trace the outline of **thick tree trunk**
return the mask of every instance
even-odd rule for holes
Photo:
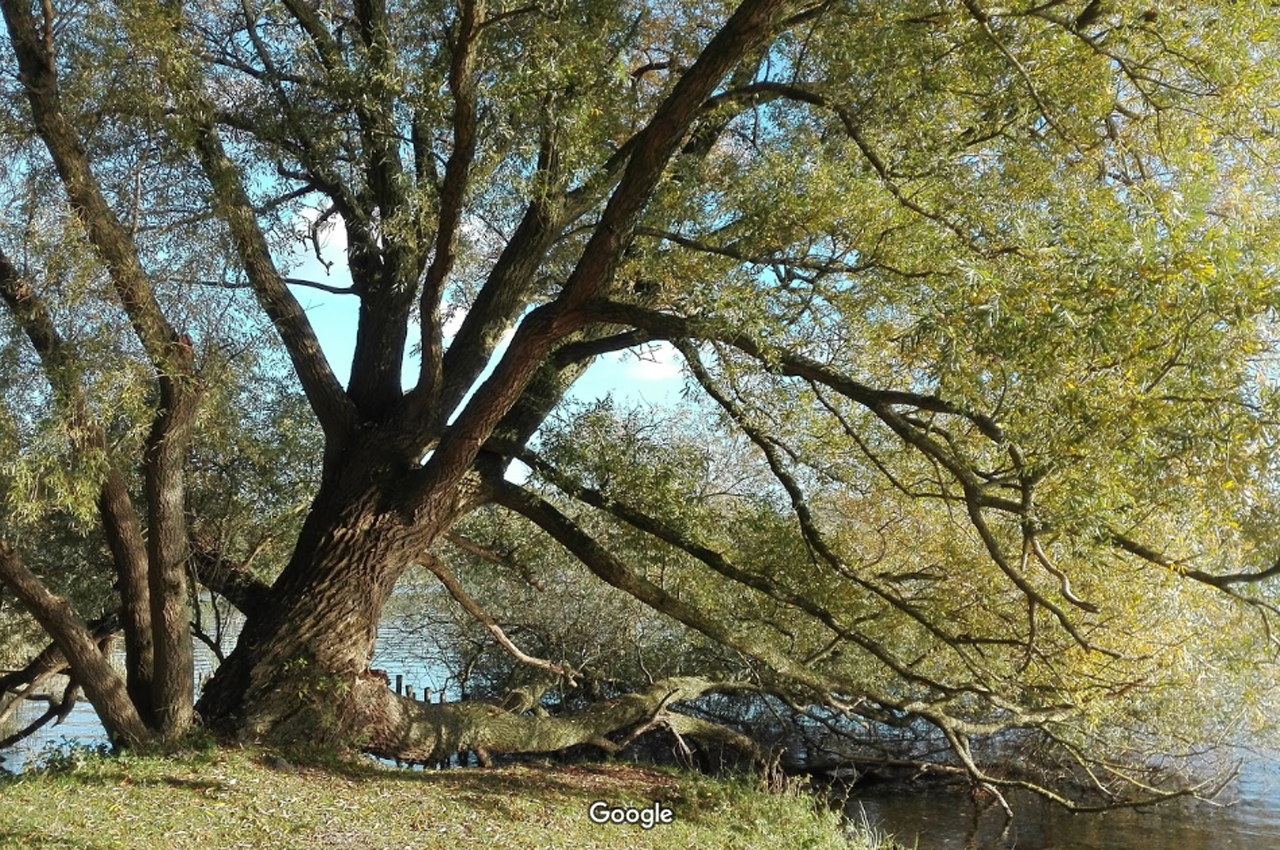
[[[99,510],[104,519],[103,528],[116,570],[121,605],[120,620],[125,637],[126,683],[129,696],[144,721],[150,725],[153,721],[154,644],[151,626],[151,609],[146,541],[141,529],[122,474],[114,468],[108,470],[99,497]]]
[[[614,751],[631,735],[654,728],[731,747],[764,764],[767,756],[748,738],[719,725],[669,711],[671,705],[696,698],[722,687],[718,682],[693,678],[663,679],[643,691],[591,706],[577,715],[551,717],[525,704],[514,708],[476,701],[441,704],[420,703],[391,693],[384,678],[369,671],[380,615],[396,578],[421,548],[420,526],[409,536],[394,514],[348,509],[337,523],[326,523],[318,510],[313,512],[294,558],[259,614],[249,617],[236,648],[208,685],[197,708],[209,727],[240,740],[334,745],[413,763],[434,763],[471,750],[486,761],[488,754],[553,752],[583,744]]]
[[[694,699],[720,687],[715,681],[691,678],[662,680],[644,691],[597,704],[574,716],[551,717],[526,705],[513,708],[472,701],[444,704],[421,704],[392,694],[383,678],[369,672],[380,616],[397,578],[466,507],[464,494],[435,501],[449,507],[437,517],[407,516],[385,497],[397,491],[392,472],[353,474],[349,464],[342,479],[359,487],[330,482],[323,487],[303,528],[293,558],[271,590],[267,601],[248,616],[237,646],[206,688],[197,707],[207,726],[222,734],[245,740],[358,747],[372,753],[409,762],[437,762],[460,752],[495,753],[552,752],[584,743],[614,750],[627,732],[662,727],[677,734],[718,741],[762,759],[763,755],[750,740],[725,728],[667,710],[675,703]]]
[[[99,492],[98,507],[104,533],[115,566],[121,605],[119,620],[125,636],[128,693],[145,722],[150,722],[154,663],[149,596],[146,542],[123,473],[113,464],[106,469]],[[65,411],[73,425],[69,430],[72,450],[79,457],[108,452],[108,440],[101,424],[95,418],[83,391],[80,364],[57,329],[47,304],[0,249],[0,299],[4,300],[38,355],[56,395],[66,399]]]
[[[154,653],[152,708],[159,731],[168,738],[180,736],[190,728],[193,718],[194,659],[191,632],[191,606],[187,580],[189,541],[185,512],[184,459],[198,405],[198,395],[181,380],[160,377],[162,411],[157,416],[147,442],[144,474],[150,518],[147,540],[149,565],[148,586]]]
[[[267,600],[248,616],[236,647],[208,684],[196,708],[206,725],[221,733],[251,739],[284,740],[294,737],[313,739],[321,727],[333,726],[357,678],[369,669],[382,610],[397,579],[452,517],[434,523],[417,517],[410,523],[387,494],[397,492],[394,473],[361,464],[349,464],[341,481],[326,482],[313,505],[289,564],[270,590]]]

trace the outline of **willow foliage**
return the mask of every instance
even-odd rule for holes
[[[1278,543],[1275,255],[1280,242],[1275,175],[1280,96],[1275,16],[1252,3],[944,2],[446,3],[429,0],[204,3],[90,2],[38,14],[22,0],[4,0],[10,46],[27,64],[3,83],[2,249],[12,260],[3,348],[6,522],[40,525],[51,511],[91,526],[98,483],[166,415],[155,390],[179,393],[193,436],[186,466],[193,549],[251,562],[267,537],[244,530],[254,514],[270,520],[272,546],[297,534],[296,505],[317,494],[288,567],[246,629],[267,660],[302,653],[352,677],[372,649],[323,644],[347,619],[366,641],[398,577],[458,543],[451,567],[504,622],[532,616],[543,596],[494,578],[495,550],[549,537],[565,550],[536,558],[565,588],[609,584],[666,618],[656,640],[671,647],[677,621],[726,692],[747,688],[851,722],[935,730],[977,783],[1011,784],[974,760],[980,742],[1035,739],[1043,756],[1079,767],[1101,799],[1153,790],[1119,768],[1256,732],[1274,715]],[[661,343],[680,354],[685,411],[668,416],[565,400],[593,359]],[[129,287],[66,165],[47,116],[55,104],[140,266]],[[354,349],[341,385],[290,290],[312,285],[352,305]],[[276,680],[246,648],[206,698],[210,717],[240,718],[246,682]],[[19,284],[32,286],[79,358],[53,363],[36,339]],[[286,248],[302,236],[335,273],[331,281],[286,278]],[[89,448],[70,431],[88,409],[110,438]],[[172,334],[130,302],[141,277]],[[546,652],[592,653],[549,630],[539,639]],[[341,221],[346,251],[323,251],[320,231]],[[291,368],[261,352],[274,332]],[[368,534],[363,556],[338,544]]]

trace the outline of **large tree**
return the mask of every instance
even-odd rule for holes
[[[7,26],[4,190],[10,200],[0,270],[13,363],[5,432],[13,453],[0,579],[46,631],[120,744],[182,734],[193,722],[189,576],[228,596],[247,616],[239,642],[198,700],[202,722],[223,733],[280,740],[314,735],[317,724],[376,753],[427,762],[461,749],[545,752],[584,742],[616,747],[618,734],[655,724],[736,741],[675,707],[710,693],[753,690],[828,718],[935,729],[976,782],[1023,783],[985,771],[973,742],[1028,733],[1083,769],[1104,797],[1135,776],[1112,758],[1148,737],[1170,746],[1223,734],[1216,704],[1265,705],[1246,673],[1270,658],[1270,579],[1278,573],[1273,448],[1275,47],[1268,17],[1239,2],[1117,8],[1094,2],[979,2],[503,3],[390,0],[175,3],[0,0]],[[421,564],[520,661],[569,680],[578,672],[522,652],[467,586],[467,558],[505,562],[477,533],[516,516],[589,574],[740,658],[739,675],[672,676],[570,715],[547,717],[530,698],[427,706],[397,697],[369,669],[380,615],[402,573]],[[323,439],[308,508],[278,572],[265,584],[245,569],[251,535],[212,532],[200,456],[234,456],[232,408],[252,427],[295,427],[292,414],[264,415],[234,383],[270,374],[259,332],[272,335]],[[680,355],[702,440],[649,429],[610,405],[582,411],[564,398],[594,360],[661,344]],[[115,587],[128,662],[124,681],[103,661],[94,629],[23,562],[47,563],[48,512],[71,515]],[[352,305],[354,346],[344,387],[298,300],[304,286],[324,286]],[[282,248],[303,220],[318,257],[325,225],[343,225],[349,286],[290,278]],[[271,475],[237,479],[269,493]],[[228,484],[225,505],[252,502]],[[282,469],[291,488],[311,479]]]

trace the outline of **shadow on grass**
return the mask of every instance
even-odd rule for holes
[[[343,759],[311,759],[305,754],[292,753],[294,769],[343,778],[349,781],[418,784],[445,791],[450,797],[487,812],[509,815],[513,814],[506,801],[525,795],[571,808],[580,808],[585,818],[589,804],[601,799],[612,804],[628,803],[641,806],[655,801],[669,806],[681,820],[717,822],[720,816],[711,811],[717,804],[747,793],[767,793],[753,790],[749,777],[714,779],[703,774],[666,770],[629,763],[518,764],[492,768],[472,767],[416,770]]]
[[[85,786],[100,786],[125,784],[138,787],[148,787],[165,786],[207,796],[212,793],[231,790],[231,786],[226,782],[219,780],[174,776],[172,775],[138,776],[123,766],[117,770],[81,771],[66,771],[53,774],[59,781]],[[174,763],[174,769],[189,772],[199,769],[180,763]]]
[[[70,848],[70,850],[114,850],[106,844],[86,844],[79,840],[73,841],[36,833],[21,832],[0,828],[0,848],[18,847],[25,848]]]
[[[354,780],[418,782],[453,788],[483,790],[491,793],[524,790],[534,787],[560,796],[577,797],[600,792],[591,785],[605,786],[605,790],[636,794],[651,791],[675,791],[681,783],[703,778],[694,774],[680,775],[622,763],[574,764],[519,764],[490,768],[468,767],[453,767],[439,770],[416,770],[356,762],[307,764],[305,760],[299,760],[299,765]]]
[[[285,758],[271,750],[249,751],[217,750],[198,754],[187,753],[167,762],[144,762],[136,768],[128,759],[101,758],[87,765],[47,771],[46,776],[60,782],[86,787],[128,784],[142,788],[164,786],[200,796],[219,795],[237,790],[237,779],[211,776],[225,760],[233,777],[247,769],[274,775],[287,785],[312,786],[317,794],[342,794],[341,790],[323,787],[325,782],[375,783],[389,790],[397,785],[411,795],[415,785],[425,793],[456,802],[496,818],[517,819],[528,816],[528,803],[580,813],[585,820],[592,801],[643,807],[656,801],[672,809],[678,820],[718,825],[724,817],[723,805],[743,801],[746,795],[758,794],[747,781],[715,780],[697,773],[683,773],[627,763],[518,764],[494,768],[451,768],[443,770],[416,770],[392,767],[316,751],[285,751]],[[45,846],[67,846],[53,842]]]

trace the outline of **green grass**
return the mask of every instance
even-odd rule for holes
[[[749,784],[628,765],[527,766],[418,772],[388,769],[366,762],[297,767],[258,752],[216,749],[174,757],[142,756],[105,757],[73,753],[44,770],[0,782],[0,847],[51,848],[271,848],[422,848],[606,848],[610,850],[693,847],[786,850],[793,848],[849,848],[836,817],[799,793],[769,794]],[[639,807],[660,800],[674,812],[674,823],[644,830],[637,826],[597,825],[587,818],[593,800]]]

